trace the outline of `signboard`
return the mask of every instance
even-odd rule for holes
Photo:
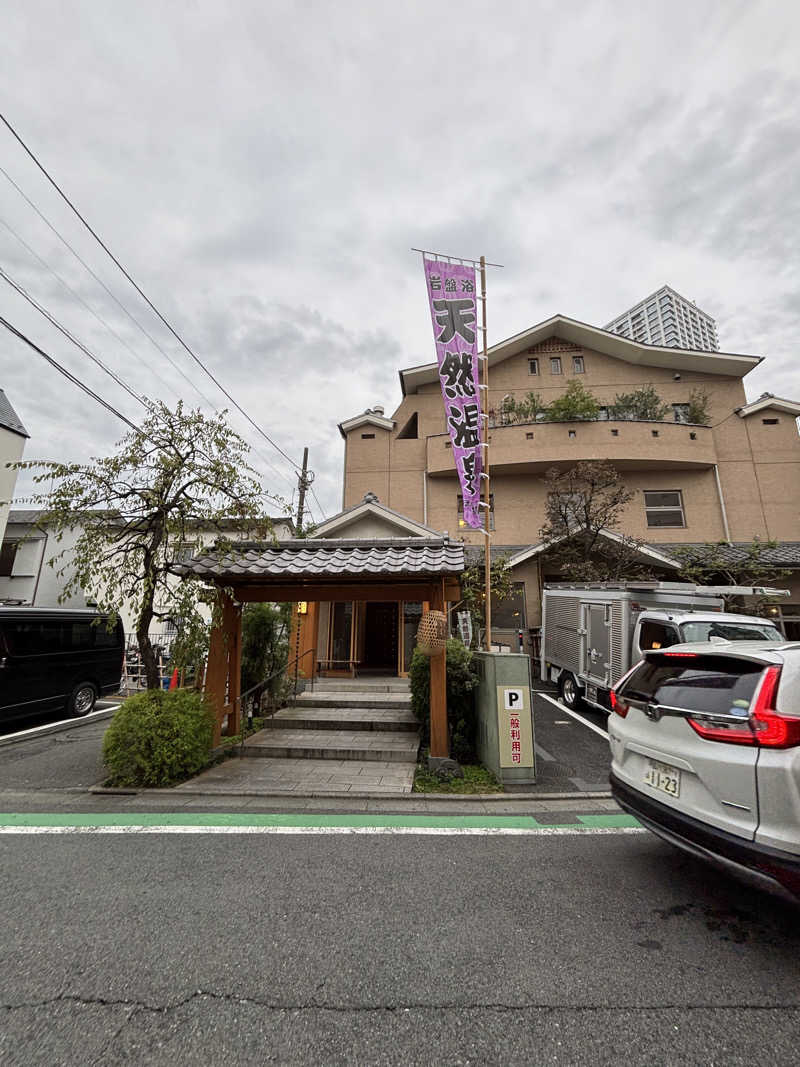
[[[463,643],[467,648],[471,647],[473,635],[472,618],[470,611],[461,611],[457,613],[457,618],[460,636]]]
[[[482,462],[481,442],[482,430],[477,348],[477,307],[474,266],[425,259],[424,267],[435,340],[440,382],[455,465],[462,491],[464,523],[478,530],[484,525],[479,505],[480,501]]]
[[[530,691],[527,687],[517,686],[497,686],[497,705],[499,740],[499,759],[500,767],[533,767],[533,739],[530,702]]]

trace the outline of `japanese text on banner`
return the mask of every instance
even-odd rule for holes
[[[477,305],[474,267],[439,261],[424,260],[425,275],[433,325],[439,375],[454,460],[462,491],[464,523],[477,529],[484,525],[480,509],[481,472],[483,468],[481,446],[481,420],[482,408],[479,384],[477,348]]]

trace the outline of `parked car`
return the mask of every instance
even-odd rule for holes
[[[82,716],[91,712],[98,696],[119,691],[124,648],[124,636],[121,621],[109,629],[107,616],[91,610],[15,607],[0,608],[0,721],[7,721],[48,711],[64,709],[69,715]]]
[[[695,644],[648,652],[614,687],[608,726],[612,759],[611,789],[618,804],[656,834],[684,849],[763,886],[800,897],[800,644],[782,642],[732,642],[724,644]]]
[[[783,640],[783,634],[766,618],[724,612],[723,594],[746,596],[788,595],[788,590],[743,586],[708,586],[662,581],[605,583],[549,583],[544,586],[542,605],[541,679],[557,683],[564,705],[573,710],[584,704],[609,712],[611,685],[639,660],[643,651],[698,641],[737,640]]]

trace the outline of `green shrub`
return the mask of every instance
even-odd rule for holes
[[[609,418],[613,420],[652,421],[663,421],[671,409],[669,404],[664,403],[660,396],[652,386],[645,386],[626,394],[617,394],[613,404],[609,406]]]
[[[478,686],[478,676],[471,652],[457,639],[448,639],[446,653],[447,699],[447,714],[451,756],[460,763],[472,763],[476,761],[477,723],[473,690]],[[430,741],[430,659],[415,648],[409,671],[410,686],[413,710],[421,725],[422,740],[425,745]]]
[[[169,785],[197,773],[205,767],[209,760],[213,736],[213,716],[202,695],[194,690],[151,690],[129,698],[116,713],[104,737],[103,757],[114,785],[159,787]]]
[[[598,401],[588,389],[579,381],[571,380],[568,384],[566,390],[552,402],[547,410],[547,417],[549,421],[568,421],[591,420],[598,418],[600,407]]]
[[[710,422],[709,413],[709,406],[710,400],[708,395],[702,388],[696,388],[690,393],[688,417],[688,422],[695,424],[706,425]]]

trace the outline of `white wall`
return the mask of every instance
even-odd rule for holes
[[[0,427],[0,544],[4,538],[9,508],[9,504],[13,499],[17,477],[17,471],[9,468],[7,464],[18,462],[22,458],[26,439],[21,435]]]

